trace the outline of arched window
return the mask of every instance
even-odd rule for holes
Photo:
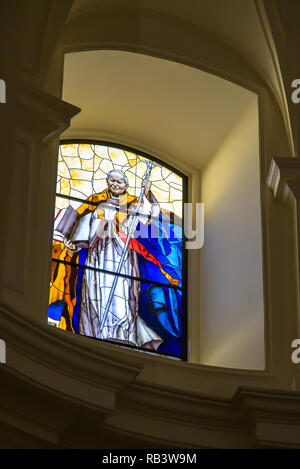
[[[186,306],[186,261],[182,226],[183,206],[187,192],[187,180],[185,176],[151,156],[124,146],[96,141],[73,141],[61,141],[58,160],[56,206],[53,238],[51,279],[48,318],[48,324],[76,333],[124,346],[185,359],[187,355]]]

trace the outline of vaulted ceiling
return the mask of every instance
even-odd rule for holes
[[[200,170],[217,149],[255,95],[251,92],[220,78],[191,67],[166,60],[129,52],[102,50],[71,53],[65,56],[63,99],[81,108],[81,113],[73,119],[71,127],[63,136],[111,136],[120,143],[133,142],[140,148],[139,144],[181,160],[188,160],[190,165]]]
[[[237,50],[256,67],[274,89],[279,93],[278,77],[274,63],[276,53],[270,51],[270,38],[266,39],[266,31],[261,19],[263,12],[263,2],[255,0],[191,0],[185,1],[179,0],[75,0],[69,15],[69,21],[87,12],[93,13],[102,9],[113,8],[119,9],[130,8],[134,11],[139,10],[150,11],[169,16],[171,22],[177,18],[193,25],[201,30],[207,31],[214,37],[218,38],[226,44]],[[276,4],[272,1],[272,7],[276,15]],[[277,16],[279,22],[279,13]]]
[[[174,62],[131,52],[125,52],[122,45],[121,50],[107,50],[73,52],[65,55],[63,99],[80,107],[82,111],[73,121],[71,127],[64,136],[111,136],[114,141],[135,142],[136,146],[157,150],[178,159],[187,158],[190,165],[201,170],[246,108],[254,95],[247,90],[203,71]],[[88,18],[99,18],[99,28],[103,27],[101,20],[109,10],[112,16],[123,11],[127,15],[137,18],[135,34],[136,42],[143,36],[146,23],[139,23],[139,13],[153,12],[158,22],[161,15],[163,21],[176,26],[176,21],[208,34],[226,48],[231,49],[254,70],[273,91],[279,102],[284,102],[280,81],[271,45],[268,41],[261,17],[263,13],[263,4],[254,0],[191,0],[187,2],[174,0],[75,0],[67,21],[68,30],[75,45],[80,29],[80,21],[82,17],[86,28]],[[94,49],[88,45],[86,49]]]

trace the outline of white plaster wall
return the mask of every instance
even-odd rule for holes
[[[201,258],[201,305],[200,338],[200,360],[202,364],[248,369],[265,369],[264,348],[264,320],[261,227],[259,161],[259,140],[257,99],[255,95],[252,102],[220,146],[216,153],[204,169],[202,176],[202,200],[205,204],[205,240]]]

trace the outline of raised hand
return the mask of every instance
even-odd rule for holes
[[[150,180],[148,179],[144,179],[142,182],[141,186],[144,187],[145,187],[145,195],[147,196],[151,187],[151,183],[152,184]]]
[[[65,246],[71,251],[76,251],[78,250],[75,244],[73,243],[69,240],[65,239],[64,242]]]

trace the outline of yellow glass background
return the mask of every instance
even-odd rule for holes
[[[128,193],[135,196],[139,196],[141,189],[141,183],[144,177],[149,159],[134,153],[114,147],[103,145],[81,143],[61,144],[59,150],[57,178],[57,193],[65,196],[77,198],[84,200],[94,193],[98,193],[107,188],[106,178],[108,172],[114,169],[122,170],[129,181]],[[175,213],[178,217],[182,218],[182,178],[170,170],[154,162],[153,168],[149,179],[152,183],[151,190],[160,204],[161,208]],[[82,202],[56,197],[56,212],[71,205],[76,209]]]

